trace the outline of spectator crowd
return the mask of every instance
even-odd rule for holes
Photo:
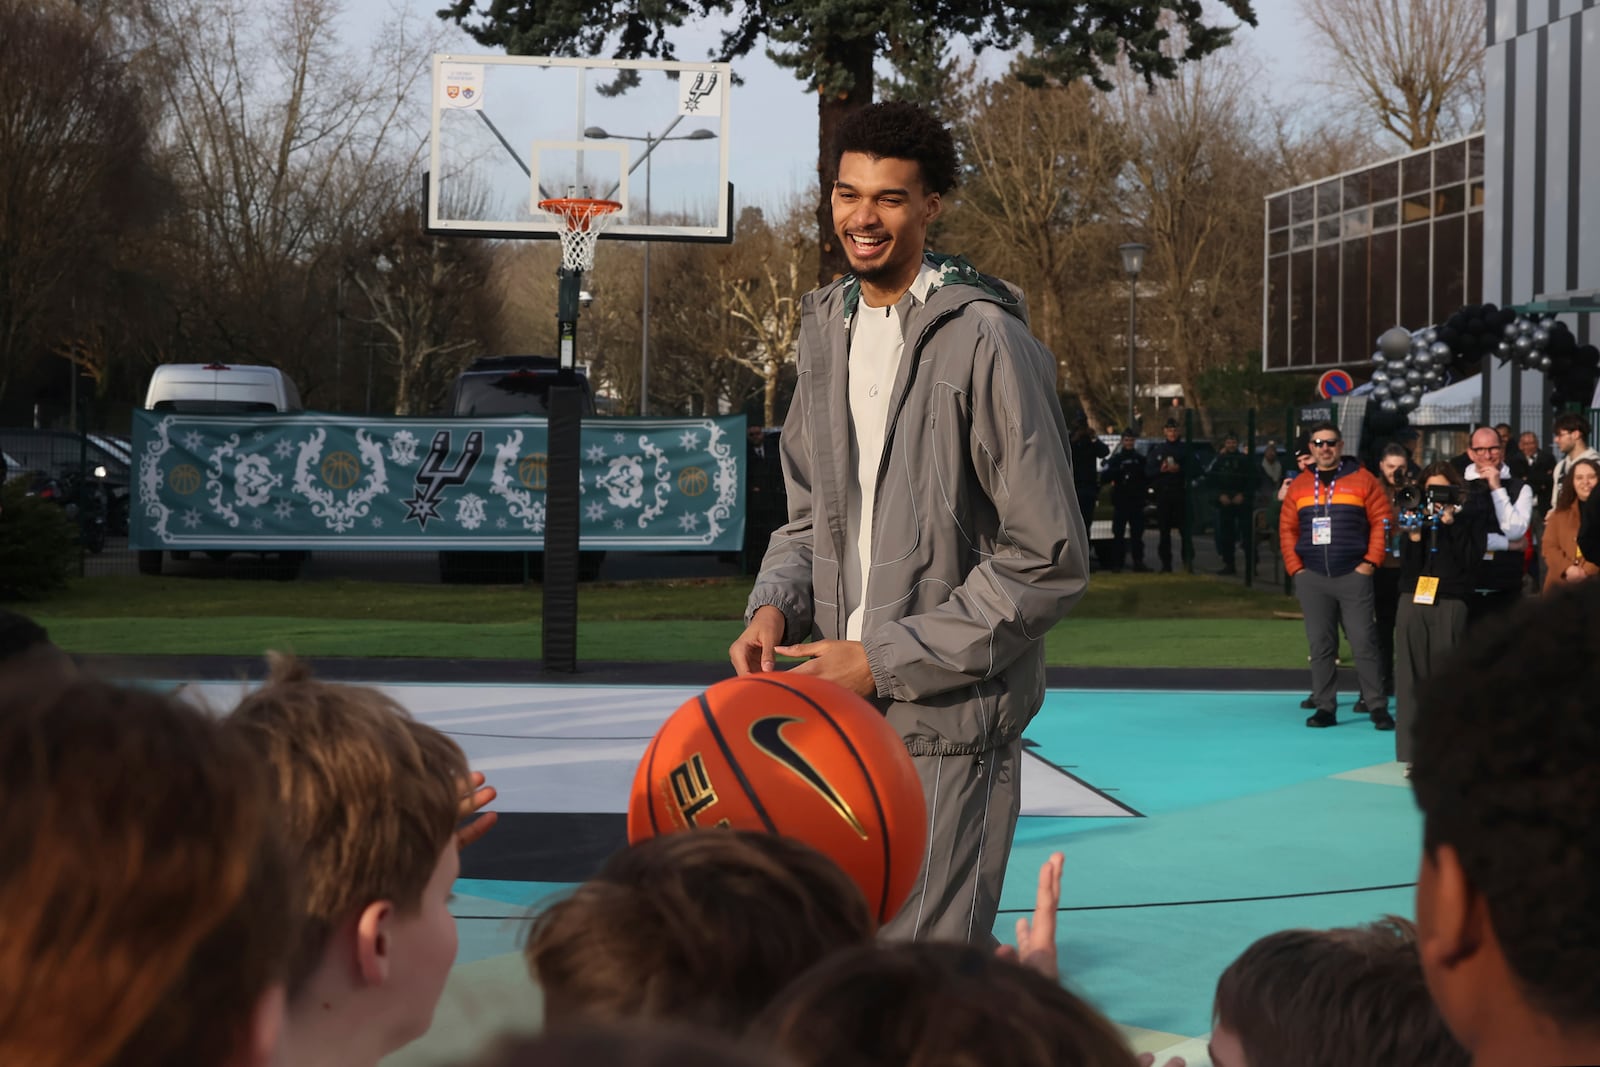
[[[267,681],[224,715],[198,709],[170,695],[88,679],[26,618],[6,615],[0,642],[0,1063],[44,1067],[373,1064],[425,1033],[458,949],[449,897],[462,850],[493,830],[492,791],[449,737],[415,720],[378,690],[319,681],[294,659],[272,655]],[[1600,677],[1600,583],[1579,582],[1491,612],[1421,677],[1416,663],[1435,654],[1437,620],[1413,633],[1402,595],[1398,649],[1414,794],[1424,822],[1415,921],[1391,917],[1358,928],[1282,930],[1251,945],[1217,979],[1209,1057],[1217,1067],[1600,1063],[1595,977],[1600,963],[1600,725],[1591,712]],[[557,1064],[1019,1065],[1148,1065],[1056,968],[1062,856],[1041,870],[1035,913],[1018,923],[1015,946],[883,939],[857,885],[806,843],[747,830],[704,829],[657,837],[620,851],[592,878],[532,918],[524,956],[546,1003],[543,1035],[492,1042],[475,1067]],[[1422,486],[1458,503],[1434,526],[1402,526],[1399,590],[1439,577],[1436,604],[1481,595],[1467,573],[1503,511],[1468,504],[1467,480],[1447,461],[1421,471]],[[1314,432],[1310,494],[1353,509],[1309,554],[1383,565],[1359,525],[1385,492],[1376,479],[1329,460],[1335,431]],[[1337,575],[1320,573],[1324,611],[1345,610]],[[1573,461],[1563,494],[1580,503],[1582,460]]]

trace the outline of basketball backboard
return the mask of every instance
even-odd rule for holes
[[[731,241],[733,214],[729,169],[729,64],[440,54],[433,57],[431,136],[427,205],[429,233],[471,236],[554,238],[566,227],[563,218],[539,210],[539,200],[573,196],[620,201],[622,208],[604,238],[630,240]]]

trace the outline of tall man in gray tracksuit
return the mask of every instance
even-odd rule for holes
[[[954,143],[939,122],[914,104],[871,105],[844,122],[838,134],[839,177],[831,193],[834,225],[853,272],[804,297],[796,392],[781,439],[790,520],[774,534],[749,601],[746,628],[729,650],[738,673],[776,670],[778,655],[804,658],[794,670],[827,678],[876,702],[903,737],[925,786],[930,831],[924,875],[902,912],[885,928],[889,936],[989,941],[1020,805],[1021,734],[1044,700],[1044,636],[1087,588],[1087,538],[1073,486],[1052,354],[1029,333],[1021,295],[958,258],[924,254],[925,236],[958,172]]]

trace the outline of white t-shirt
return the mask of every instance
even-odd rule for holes
[[[845,639],[860,641],[864,622],[866,578],[870,572],[872,552],[871,538],[877,478],[886,436],[887,419],[904,348],[902,329],[903,316],[894,307],[869,307],[864,294],[851,322],[848,364],[848,390],[851,462],[853,474],[847,489],[847,545],[855,550],[841,563],[846,610]],[[909,300],[924,302],[931,284],[939,274],[925,262],[906,297],[900,301],[909,310]]]

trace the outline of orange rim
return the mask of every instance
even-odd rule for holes
[[[585,198],[555,198],[539,201],[540,210],[561,215],[567,219],[569,227],[587,229],[590,220],[596,217],[608,215],[621,210],[623,204],[612,200]]]

